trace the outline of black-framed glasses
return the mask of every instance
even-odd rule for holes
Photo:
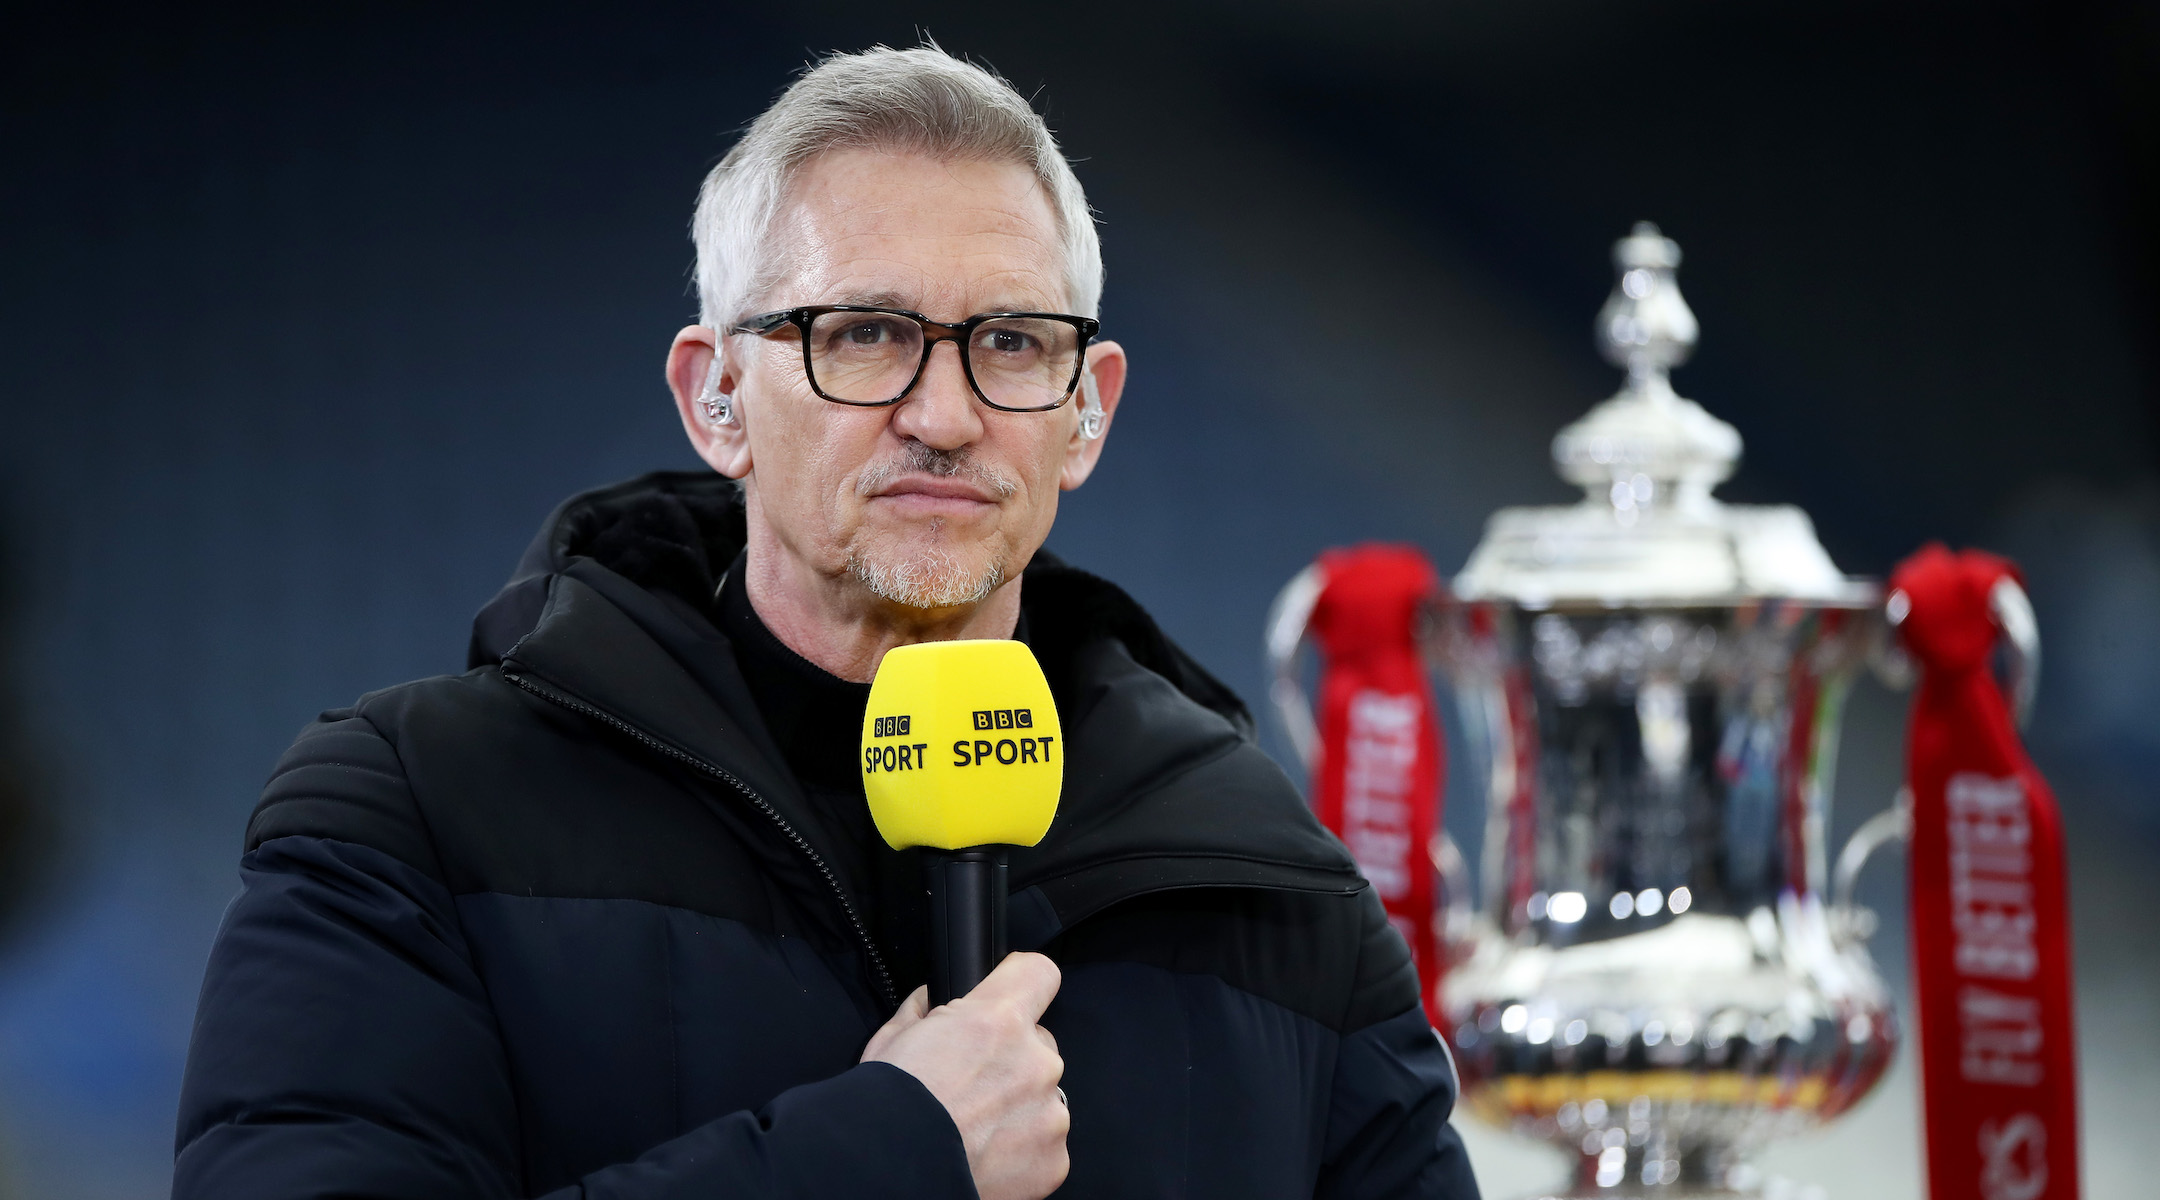
[[[977,314],[957,323],[938,322],[912,311],[853,305],[801,306],[754,316],[729,328],[729,334],[770,335],[789,325],[800,332],[807,378],[814,392],[827,401],[865,407],[896,405],[916,386],[938,341],[955,342],[965,374],[976,395],[992,408],[1014,412],[1048,411],[1062,406],[1079,386],[1086,344],[1101,328],[1096,319],[1058,313],[1000,312]]]

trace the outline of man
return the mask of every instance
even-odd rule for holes
[[[1124,390],[1125,355],[1095,334],[1101,257],[1082,190],[1040,119],[1003,81],[932,48],[833,57],[809,72],[763,115],[705,182],[694,225],[703,319],[675,336],[666,374],[691,443],[717,475],[657,475],[571,499],[552,517],[509,585],[476,619],[469,673],[377,692],[305,729],[274,774],[247,831],[243,878],[208,969],[180,1107],[176,1198],[951,1196],[1475,1196],[1452,1130],[1453,1071],[1421,1013],[1407,952],[1351,863],[1251,740],[1247,713],[1117,589],[1040,553],[1061,492],[1087,480]],[[855,750],[870,680],[887,649],[928,639],[1009,637],[1029,642],[1046,669],[1065,729],[1065,793],[1044,844],[1012,855],[1014,953],[973,993],[926,1013],[927,911],[919,859],[884,847],[868,819]]]

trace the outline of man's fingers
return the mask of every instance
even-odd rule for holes
[[[1055,963],[1044,955],[1027,952],[1016,952],[1008,955],[968,997],[1009,1004],[1021,1010],[1031,1024],[1036,1023],[1055,997],[1061,984],[1061,973]]]

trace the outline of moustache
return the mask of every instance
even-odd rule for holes
[[[1018,491],[1018,484],[974,460],[971,452],[965,447],[953,450],[939,450],[918,441],[909,443],[901,456],[871,465],[859,476],[856,488],[858,495],[867,498],[880,492],[896,480],[908,474],[925,474],[940,478],[959,478],[974,484],[1001,500],[1011,497]]]

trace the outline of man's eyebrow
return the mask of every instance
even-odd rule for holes
[[[912,298],[896,292],[879,291],[867,293],[850,294],[831,303],[900,310],[914,312],[923,310],[916,307]],[[996,303],[978,310],[984,312],[1043,311],[1040,305],[1026,302],[1011,301]],[[972,312],[961,316],[973,316]]]
[[[866,293],[853,294],[835,302],[845,304],[870,307],[901,309],[908,311],[915,311],[908,298],[896,292],[882,291]]]

